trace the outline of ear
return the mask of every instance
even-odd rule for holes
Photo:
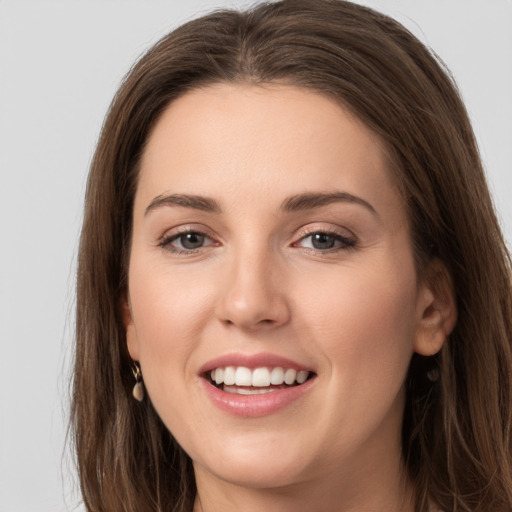
[[[432,356],[439,351],[456,324],[457,316],[457,309],[453,282],[450,274],[444,263],[438,258],[429,263],[419,290],[417,309],[417,322],[414,343],[414,351],[423,356]]]
[[[133,318],[132,310],[130,300],[128,294],[123,298],[121,306],[123,321],[124,326],[126,335],[126,341],[128,350],[131,357],[134,361],[139,361],[139,342],[137,333]]]

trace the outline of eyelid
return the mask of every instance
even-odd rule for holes
[[[319,223],[309,223],[301,227],[297,231],[296,239],[301,239],[306,236],[316,233],[323,233],[337,235],[343,238],[356,240],[357,238],[355,234],[350,230],[348,228],[330,224],[318,222]]]

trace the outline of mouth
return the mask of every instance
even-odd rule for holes
[[[217,367],[207,372],[202,376],[212,385],[222,391],[233,394],[242,395],[261,395],[300,386],[313,378],[316,374],[311,371],[277,366],[275,367],[258,367],[253,369],[242,366],[228,366],[224,367]]]
[[[317,373],[302,363],[271,353],[246,354],[236,353],[228,353],[208,362],[199,370],[198,376],[206,395],[212,404],[225,413],[244,418],[254,418],[265,417],[278,413],[294,403],[303,402],[316,386]]]

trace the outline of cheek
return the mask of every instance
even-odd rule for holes
[[[366,382],[377,380],[381,382],[392,380],[395,386],[401,383],[413,352],[415,324],[415,308],[416,294],[415,273],[412,266],[386,265],[382,264],[369,269],[346,268],[335,274],[330,274],[329,286],[313,294],[309,288],[309,300],[302,303],[302,308],[299,317],[304,318],[303,329],[309,329],[323,355],[330,363],[334,376],[345,382],[348,380]],[[306,296],[305,289],[301,295]]]
[[[301,320],[301,331],[307,334],[308,343],[323,362],[324,375],[319,376],[330,391],[318,405],[315,414],[319,417],[320,430],[325,429],[325,437],[334,440],[327,448],[327,452],[339,450],[347,454],[370,438],[378,439],[386,431],[393,441],[402,421],[405,377],[413,351],[415,302],[415,272],[411,269],[410,278],[404,279],[408,270],[391,265],[387,267],[387,272],[369,270],[361,272],[354,268],[342,271],[336,276],[331,275],[328,288],[314,294],[309,289],[309,299],[303,302],[299,316]],[[341,430],[347,435],[339,436]]]
[[[176,397],[170,390],[186,384],[186,379],[190,379],[191,372],[187,370],[190,363],[194,361],[193,355],[201,341],[205,326],[212,314],[212,287],[202,279],[196,278],[193,274],[172,270],[164,264],[149,265],[132,256],[129,276],[131,305],[134,318],[134,332],[136,337],[139,357],[143,371],[145,384],[154,404],[163,403],[173,403]]]
[[[142,345],[162,344],[160,348],[174,350],[178,344],[169,341],[180,339],[193,339],[198,330],[202,326],[201,322],[211,302],[211,293],[207,284],[200,276],[193,273],[171,268],[164,264],[157,264],[152,267],[148,265],[138,265],[138,260],[134,257],[130,269],[130,297],[139,336],[143,341]]]

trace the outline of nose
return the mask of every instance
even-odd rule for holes
[[[223,278],[222,292],[217,309],[217,316],[224,324],[233,325],[245,330],[254,330],[274,328],[284,325],[289,321],[290,311],[284,274],[275,260],[268,251],[263,251],[258,254],[240,255],[231,261]]]

